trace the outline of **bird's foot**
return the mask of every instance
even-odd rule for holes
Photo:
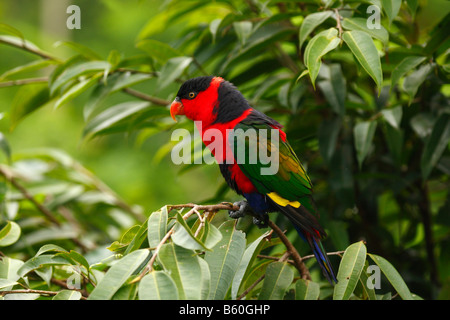
[[[233,206],[238,206],[239,208],[239,210],[235,211],[229,210],[228,213],[230,218],[237,219],[242,217],[250,210],[251,210],[247,202],[248,201],[243,200],[233,203]]]
[[[266,214],[262,215],[258,215],[258,217],[254,216],[253,219],[253,224],[254,224],[260,229],[269,227],[268,226],[268,215]]]

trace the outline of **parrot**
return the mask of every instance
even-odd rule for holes
[[[194,121],[204,145],[210,150],[219,165],[220,171],[228,186],[244,199],[233,204],[240,210],[229,212],[229,216],[236,219],[248,214],[253,216],[253,222],[261,228],[267,227],[268,213],[279,212],[286,216],[302,239],[309,245],[326,279],[332,284],[337,282],[334,271],[321,242],[327,235],[318,221],[319,216],[312,195],[312,183],[299,159],[289,143],[280,123],[254,108],[237,88],[230,82],[219,76],[201,76],[184,81],[180,87],[174,100],[170,106],[170,114],[175,122],[177,115],[183,115]],[[270,151],[271,156],[277,162],[276,169],[264,174],[261,170],[268,169],[269,164],[261,158],[255,160],[255,154],[262,150]],[[240,145],[247,153],[243,159],[238,160],[235,140],[241,136]],[[222,138],[218,134],[212,138],[208,132],[220,133]],[[253,156],[253,161],[248,160]]]

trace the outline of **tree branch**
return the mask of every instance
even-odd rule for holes
[[[130,88],[126,88],[122,90],[124,91],[124,92],[131,95],[143,100],[148,101],[154,104],[162,106],[166,106],[170,104],[172,102],[170,101],[151,96],[148,95]]]
[[[3,43],[17,48],[22,49],[31,53],[39,56],[42,58],[50,60],[59,61],[59,62],[61,61],[57,58],[45,52],[44,52],[37,48],[28,46],[25,40],[23,40],[21,45],[20,46],[17,42],[11,41],[7,41],[9,40],[2,38],[4,39],[0,39],[0,43]]]
[[[301,257],[295,248],[285,235],[283,231],[272,221],[268,219],[268,224],[273,231],[275,231],[287,249],[288,254],[286,258],[290,256],[293,258],[295,267],[299,270],[302,279],[312,280],[308,269],[304,263]],[[224,203],[213,205],[199,205],[191,203],[176,205],[169,205],[169,211],[173,209],[193,208],[183,216],[184,221],[193,214],[200,210],[210,212],[216,212],[220,210],[231,210],[235,211],[240,209],[229,202],[222,202]],[[132,281],[135,282],[140,281],[146,273],[152,271],[152,266],[161,247],[171,236],[174,230],[173,226],[163,238],[154,251],[151,259],[140,275]]]

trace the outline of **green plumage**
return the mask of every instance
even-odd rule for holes
[[[278,129],[274,129],[269,125],[265,123],[248,123],[242,122],[235,126],[233,134],[235,138],[233,145],[232,144],[235,155],[245,155],[244,161],[238,161],[238,165],[244,173],[252,182],[260,193],[265,194],[275,192],[282,197],[290,201],[298,201],[303,205],[311,212],[315,212],[311,196],[312,192],[312,185],[310,180],[298,158],[287,141],[283,141]],[[274,157],[278,154],[278,170],[270,174],[262,174],[261,169],[270,167],[271,163],[263,163],[260,154],[262,152]],[[276,138],[272,137],[272,134],[278,134],[278,144]],[[238,143],[245,140],[244,144]]]

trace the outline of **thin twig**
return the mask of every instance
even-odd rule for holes
[[[166,100],[156,97],[150,96],[141,92],[135,90],[130,88],[127,88],[123,89],[124,92],[131,95],[143,100],[148,101],[154,104],[162,106],[166,106],[170,104],[172,102],[167,100]]]
[[[337,24],[336,26],[339,32],[339,38],[342,39],[342,35],[343,31],[341,24],[341,15],[339,13],[338,9],[334,9],[335,15],[336,13],[336,18]]]
[[[35,293],[45,295],[54,296],[58,294],[60,292],[54,291],[39,290],[31,289],[22,289],[20,290],[16,290],[0,291],[0,296],[3,296],[7,294],[29,293]],[[86,297],[82,296],[81,299],[86,299]]]
[[[346,251],[337,251],[335,252],[329,252],[328,251],[327,256],[336,255],[340,256]],[[313,254],[311,255],[303,256],[302,259],[303,261],[306,260],[313,258],[315,258],[315,255]]]
[[[26,189],[26,188],[21,185],[13,176],[2,167],[0,167],[0,174],[5,177],[5,179],[9,181],[16,189],[20,191],[24,197],[32,203],[43,215],[47,217],[47,219],[57,226],[61,226],[60,222],[54,217],[52,212],[50,211],[36,200]]]
[[[23,49],[29,52],[39,56],[45,59],[56,61],[60,62],[61,61],[57,58],[45,52],[44,52],[37,48],[28,46],[26,42],[23,40],[20,46],[17,42],[11,41],[7,41],[9,40],[2,38],[4,39],[0,39],[0,43],[2,43],[21,49]]]
[[[270,220],[268,220],[268,223],[271,228],[277,233],[280,239],[286,247],[288,251],[293,259],[296,267],[300,273],[301,277],[306,280],[311,280],[311,277],[308,269],[302,260],[302,259],[298,252],[292,244],[285,235],[283,231],[273,222]]]
[[[4,176],[6,180],[10,182],[24,197],[26,199],[32,203],[36,208],[39,211],[51,222],[58,227],[61,227],[61,223],[55,218],[53,214],[50,210],[40,203],[29,193],[27,189],[20,184],[12,175],[11,173],[6,170],[0,165],[0,175]],[[85,252],[88,251],[85,245],[80,242],[77,238],[70,239],[77,245]]]
[[[264,273],[240,295],[236,300],[240,300],[246,296],[253,288],[265,278],[265,273]]]

